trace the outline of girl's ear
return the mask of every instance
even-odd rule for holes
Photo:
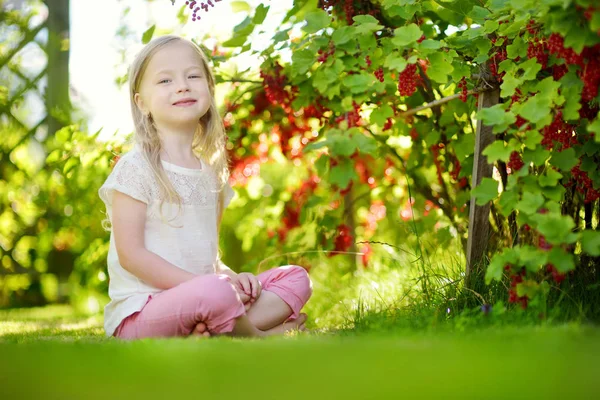
[[[134,101],[138,108],[142,113],[143,114],[147,114],[147,110],[146,109],[142,98],[141,97],[140,93],[139,92],[134,94]]]

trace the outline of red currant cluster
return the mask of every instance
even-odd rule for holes
[[[444,185],[442,173],[443,173],[443,170],[439,156],[439,151],[445,147],[446,146],[442,143],[438,143],[431,146],[430,149],[432,153],[434,163],[436,168],[436,172],[439,184],[443,186]]]
[[[515,272],[510,264],[506,264],[504,268],[510,275],[511,282],[510,285],[511,287],[509,291],[509,303],[519,303],[523,309],[526,309],[528,304],[528,296],[518,296],[516,288],[518,284],[523,282],[523,279],[526,273],[525,268],[521,268]]]
[[[332,56],[335,52],[335,46],[333,42],[329,42],[329,47],[326,52],[322,49],[318,49],[319,58],[318,56],[318,61],[322,63],[326,62],[329,56]]]
[[[368,155],[360,155],[358,151],[355,152],[350,158],[354,160],[355,164],[355,170],[357,173],[360,182],[364,184],[368,184],[371,189],[375,188],[377,186],[375,178],[372,174],[371,168],[370,170],[369,165],[373,165],[375,161],[372,156]]]
[[[384,75],[383,68],[381,67],[374,71],[375,78],[376,77],[380,82],[384,82]]]
[[[321,119],[326,111],[329,111],[329,109],[321,104],[320,103],[318,97],[314,104],[304,107],[303,111],[305,119],[306,118],[316,118]]]
[[[588,175],[587,172],[581,171],[580,164],[571,169],[572,176],[572,180],[575,182],[577,191],[585,196],[583,201],[586,203],[590,203],[600,199],[600,191],[596,190],[593,186],[593,182]]]
[[[527,25],[526,28],[531,35],[536,35],[539,29],[540,28],[536,26],[536,22],[534,20],[530,20]]]
[[[507,164],[511,171],[517,171],[521,169],[524,165],[524,163],[520,155],[517,151],[513,151],[510,156],[510,158],[508,164]]]
[[[399,74],[399,78],[398,89],[401,96],[411,96],[416,91],[418,79],[417,68],[416,64],[408,64],[404,70]]]
[[[453,166],[452,171],[449,172],[449,173],[451,177],[454,181],[458,181],[460,179],[458,179],[461,169],[461,165],[458,159],[455,159],[453,164],[451,165]]]
[[[370,58],[368,54],[365,59],[366,62],[368,67],[370,67],[372,64],[372,60],[371,62]]]
[[[346,120],[348,124],[348,128],[359,126],[359,123],[361,118],[359,112],[361,106],[353,100],[353,110],[346,113],[334,119],[337,124],[345,120]]]
[[[337,233],[334,242],[334,251],[343,252],[348,251],[354,242],[353,233],[348,225],[342,224],[337,227]],[[330,253],[329,255],[330,257],[336,255],[336,253]]]
[[[546,51],[547,44],[543,41],[538,41],[537,39],[530,42],[529,43],[527,51],[527,57],[530,59],[536,58],[538,63],[542,65],[542,69],[546,69],[548,62],[548,55]]]
[[[458,84],[458,88],[461,89],[461,93],[460,97],[461,101],[466,102],[467,100],[467,96],[468,92],[467,87],[466,77],[463,76],[459,82]]]
[[[574,64],[583,67],[583,59],[582,55],[577,53],[571,48],[564,48],[564,41],[563,37],[556,33],[552,33],[548,39],[548,49],[551,54],[555,55],[560,58],[563,58],[567,64]]]
[[[553,280],[558,284],[559,284],[565,279],[566,275],[567,274],[561,273],[559,273],[555,266],[550,263],[546,265],[547,271],[547,272],[551,273]]]
[[[301,210],[312,195],[316,189],[320,180],[318,176],[313,173],[307,180],[303,182],[299,189],[294,192],[291,200],[285,205],[283,217],[282,218],[283,226],[278,229],[278,237],[280,242],[283,242],[287,236],[288,231],[301,225],[299,221]]]
[[[393,125],[392,118],[387,118],[383,128],[383,132],[384,131],[391,129]]]
[[[337,14],[343,12],[346,18],[347,25],[351,25],[354,23],[353,18],[354,16],[367,14],[375,17],[381,12],[368,1],[341,0],[319,0],[319,8],[323,9],[331,16],[335,9]]]
[[[489,64],[490,72],[500,83],[505,73],[506,72],[498,73],[498,67],[500,63],[508,58],[506,49],[505,49],[504,44],[501,48],[492,55]],[[491,40],[494,44],[496,42],[496,38],[492,38]]]
[[[562,115],[562,111],[559,110],[555,115],[551,124],[543,128],[542,132],[543,134],[543,138],[541,143],[548,151],[554,147],[554,142],[559,142],[562,146],[560,151],[567,149],[578,143],[574,128],[573,126],[564,122]]]
[[[231,165],[230,182],[234,185],[239,185],[244,186],[252,176],[258,176],[260,173],[260,161],[258,156],[251,156],[239,157],[235,152],[231,152],[229,155]]]
[[[188,0],[185,4],[191,9],[193,13],[192,16],[192,21],[200,20],[201,19],[199,15],[196,14],[202,9],[206,12],[208,12],[208,6],[213,7],[214,7],[213,1],[215,2],[219,2],[222,0],[206,0],[206,4],[204,1],[200,2],[192,0]],[[199,2],[201,6],[196,6]],[[174,3],[174,1],[171,2]]]
[[[263,80],[263,85],[266,97],[272,105],[278,105],[284,108],[288,113],[291,112],[291,103],[294,99],[294,95],[285,90],[287,80],[286,76],[282,74],[283,68],[280,64],[276,62],[272,74],[267,73],[265,70],[260,69],[260,76]],[[292,88],[292,91],[297,90],[297,88]]]

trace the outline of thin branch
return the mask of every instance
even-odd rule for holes
[[[456,94],[437,100],[433,101],[427,104],[411,109],[399,114],[400,117],[404,117],[412,115],[420,111],[438,106],[446,103],[455,99],[459,98],[463,94]],[[475,89],[467,91],[467,95],[488,91],[488,89]]]
[[[219,81],[219,83],[228,82],[232,82],[251,83],[263,85],[263,82],[261,81],[256,81],[245,79],[233,78],[231,79],[223,79]]]

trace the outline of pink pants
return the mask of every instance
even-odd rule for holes
[[[235,324],[235,319],[245,314],[245,307],[227,275],[201,275],[165,291],[150,296],[142,310],[125,318],[117,328],[113,336],[124,339],[137,339],[149,337],[189,336],[199,322],[204,322],[212,334],[231,332]],[[267,270],[257,276],[264,290],[274,293],[290,306],[292,313],[288,319],[295,319],[312,294],[312,285],[307,273],[302,267],[290,265]]]

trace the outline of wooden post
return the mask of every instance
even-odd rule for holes
[[[54,135],[56,131],[69,123],[71,106],[69,94],[69,75],[70,35],[69,4],[70,0],[54,0],[50,1],[46,0],[46,4],[48,8],[47,27],[48,27],[47,58],[48,62],[47,75],[47,86],[45,95],[46,107],[48,115],[48,135]]]
[[[483,206],[477,206],[475,197],[472,194],[470,202],[469,223],[467,247],[467,261],[465,277],[465,283],[466,287],[470,288],[474,287],[475,281],[480,274],[478,273],[482,259],[486,252],[489,239],[490,224],[489,220],[490,208],[490,203]],[[495,134],[492,132],[493,126],[484,126],[480,119],[477,122],[472,181],[471,187],[474,188],[479,185],[484,177],[492,177],[493,165],[489,164],[486,157],[482,155],[482,151],[495,140]],[[480,93],[479,100],[478,110],[485,108],[491,107],[499,103],[499,90],[496,86],[493,90]]]

